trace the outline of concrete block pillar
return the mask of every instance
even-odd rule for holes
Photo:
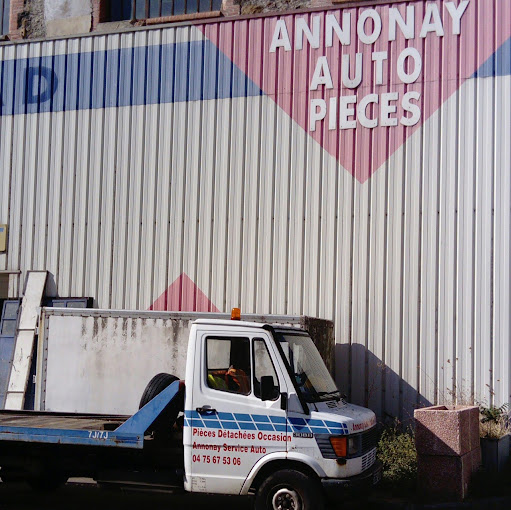
[[[434,406],[416,410],[414,414],[416,425],[416,445],[418,456],[418,477],[419,489],[426,495],[439,499],[461,501],[467,496],[471,476],[479,467],[481,463],[481,454],[479,434],[479,409],[475,406]]]

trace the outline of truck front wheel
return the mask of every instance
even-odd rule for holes
[[[313,479],[301,472],[291,469],[284,469],[276,472],[264,480],[256,492],[255,505],[255,510],[322,510],[324,506],[321,488],[317,480]]]

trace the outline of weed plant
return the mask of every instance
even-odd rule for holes
[[[507,412],[510,406],[506,403],[499,407],[493,406],[486,407],[481,405],[480,408],[480,437],[494,439],[499,439],[510,432],[510,430]]]
[[[417,452],[415,446],[414,431],[410,428],[403,429],[398,422],[384,429],[378,444],[378,459],[383,463],[383,485],[394,489],[398,491],[412,491],[415,489],[417,476]]]

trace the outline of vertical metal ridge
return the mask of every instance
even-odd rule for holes
[[[194,244],[195,248],[194,252],[194,270],[193,281],[200,285],[203,283],[199,279],[199,252],[201,229],[200,218],[201,220],[202,184],[202,161],[204,152],[203,147],[205,145],[204,138],[204,132],[202,128],[203,124],[205,104],[202,101],[198,112],[199,118],[199,124],[197,128],[199,142],[197,158],[197,173],[196,196],[196,206],[195,223],[196,227]],[[205,43],[201,44],[200,70],[201,90],[201,97],[204,97],[205,81],[204,71],[205,51]],[[200,300],[197,292],[194,301],[194,310],[200,309]]]
[[[229,264],[229,258],[230,248],[229,250],[231,219],[230,215],[231,203],[231,171],[233,142],[232,129],[228,129],[227,144],[228,151],[226,159],[226,199],[225,222],[225,235],[224,258],[223,262],[224,274],[226,277],[223,281],[223,301],[221,309],[226,310],[228,306],[227,297],[228,299],[228,277],[230,273]],[[230,81],[231,93],[227,99],[228,107],[227,119],[229,127],[232,128],[233,119],[232,90],[234,78],[231,67]],[[226,56],[232,61],[234,52],[234,24],[231,22],[226,25],[231,37],[230,54]]]
[[[256,198],[254,212],[256,215],[256,230],[254,234],[255,240],[254,268],[253,281],[253,293],[252,298],[255,311],[257,308],[257,284],[259,276],[259,266],[258,262],[259,258],[259,252],[262,241],[260,238],[260,220],[259,207],[261,188],[261,179],[262,175],[261,166],[261,160],[259,154],[254,158],[257,170],[256,187]],[[263,138],[262,134],[263,128],[261,121],[263,114],[264,97],[262,95],[258,101],[259,127],[257,134],[257,139],[256,146],[260,151],[263,145]],[[260,21],[261,29],[261,38],[260,36],[261,51],[262,53],[264,47],[265,25],[263,20]],[[260,61],[260,73],[262,77],[264,70],[262,59]]]
[[[441,248],[440,244],[441,238],[441,210],[442,178],[442,167],[441,162],[442,158],[442,154],[445,149],[446,142],[442,134],[444,115],[443,107],[438,110],[438,127],[437,142],[440,149],[438,157],[439,163],[437,167],[436,178],[436,200],[435,204],[436,210],[435,235],[435,287],[435,375],[435,404],[441,400],[445,402],[448,396],[445,392],[444,384],[440,385],[440,372],[445,369],[440,367],[439,328],[441,290],[440,285],[440,270]],[[444,59],[443,53],[444,47],[443,40],[439,40],[439,59],[438,64],[440,77],[443,71],[442,66]],[[439,81],[439,95],[443,98],[443,90],[442,85]]]
[[[186,199],[181,201],[181,221],[178,228],[181,249],[178,252],[178,274],[181,275],[184,271],[184,257],[185,235],[186,201]],[[182,106],[183,110],[182,124],[183,122],[183,132],[186,138],[188,131],[189,118],[188,120],[189,104],[187,100]],[[186,196],[187,178],[187,172],[183,172],[182,181],[183,198]],[[187,69],[189,69],[191,56],[190,43],[186,42],[187,50],[186,54],[187,64]],[[179,309],[183,309],[184,293],[183,286],[181,285],[179,296]],[[183,150],[183,168],[187,168],[188,160],[186,146]],[[190,85],[189,75],[187,73],[186,78],[186,90],[189,91]],[[189,27],[183,27],[180,32],[189,31]],[[183,34],[182,36],[183,41],[187,39]],[[175,206],[179,207],[179,203]]]
[[[243,146],[240,150],[242,157],[241,170],[241,174],[239,178],[241,194],[240,201],[240,212],[239,237],[238,256],[239,260],[238,275],[238,294],[237,305],[240,306],[243,301],[243,270],[245,261],[243,255],[244,230],[248,224],[246,216],[245,205],[247,195],[245,186],[247,171],[247,144],[246,140],[248,128],[248,102],[244,100],[243,109],[243,120],[242,125],[243,131],[240,139]],[[249,47],[250,25],[247,21],[245,39],[242,46],[246,49],[245,54],[245,61],[248,61]],[[248,77],[244,76],[244,88],[246,94]]]
[[[209,266],[210,268],[208,282],[208,288],[212,293],[213,287],[212,273],[214,269],[214,259],[213,261],[214,252],[213,248],[214,244],[214,236],[213,236],[215,220],[215,199],[217,195],[217,190],[215,185],[216,181],[214,171],[212,172],[211,197],[211,229],[212,233],[210,236],[210,245]],[[212,150],[212,161],[217,161],[217,130],[214,130],[212,134],[213,139]],[[215,125],[218,121],[218,103],[215,101],[213,109],[213,122]],[[215,87],[218,91],[219,76],[217,74]],[[217,64],[214,69],[218,69],[218,65],[219,53],[216,57]],[[218,40],[213,42],[218,45]]]
[[[489,291],[490,297],[490,314],[489,321],[490,330],[489,334],[490,338],[490,353],[489,357],[490,371],[490,404],[500,406],[500,402],[496,401],[495,368],[495,362],[494,358],[495,348],[494,342],[495,326],[494,322],[495,318],[495,279],[494,275],[495,267],[495,189],[495,169],[496,153],[498,149],[495,145],[498,138],[497,121],[496,113],[499,107],[497,103],[497,81],[492,79],[492,87],[493,103],[491,128],[494,148],[491,152],[491,159],[490,168],[491,176],[490,205],[491,209],[490,228],[490,243],[491,247],[490,252],[490,287]],[[493,47],[495,51],[498,47],[497,42],[496,24],[494,23],[491,28],[494,29],[493,38]],[[496,21],[497,7],[496,0],[494,0],[493,7],[494,18]]]
[[[405,409],[404,404],[404,387],[403,389],[404,379],[403,353],[404,349],[404,296],[406,287],[405,280],[405,274],[404,270],[406,261],[405,258],[405,248],[406,222],[407,218],[406,214],[407,210],[406,206],[407,204],[406,197],[407,177],[408,175],[406,162],[407,158],[407,145],[403,145],[403,176],[401,188],[401,197],[402,209],[401,213],[400,251],[400,255],[401,259],[400,264],[399,285],[400,289],[399,304],[399,355],[398,364],[399,368],[398,403],[401,422],[404,421],[404,415]]]
[[[152,107],[148,105],[140,106],[140,120],[142,127],[142,136],[140,136],[140,152],[138,162],[142,167],[139,169],[135,167],[135,171],[140,173],[140,181],[136,183],[139,185],[138,196],[134,196],[134,203],[138,202],[138,217],[135,225],[139,225],[139,231],[140,239],[137,243],[136,258],[136,279],[131,289],[132,295],[130,299],[131,306],[138,309],[142,308],[144,303],[141,300],[141,293],[138,289],[146,284],[141,283],[142,247],[145,244],[144,239],[148,227],[144,223],[144,190],[149,179],[147,175],[148,171],[144,164],[146,160],[146,139],[145,135],[146,131],[148,113]],[[144,31],[140,33],[140,37],[146,45],[145,47],[144,70],[141,80],[144,87],[144,95],[147,95],[147,89],[146,78],[149,71],[148,68],[149,62],[147,57],[148,51],[147,45],[148,43],[148,32]],[[133,234],[133,240],[138,238],[135,227]],[[150,168],[150,172],[155,171]]]

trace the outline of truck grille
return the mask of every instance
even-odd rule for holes
[[[376,448],[373,449],[373,450],[362,457],[362,471],[364,471],[373,465],[376,459]]]
[[[324,458],[329,459],[337,459],[337,457],[330,442],[330,434],[316,434],[315,437],[317,443],[321,453]]]
[[[377,426],[374,426],[373,428],[361,434],[361,449],[360,454],[363,455],[369,451],[373,450],[377,445],[379,435]]]

